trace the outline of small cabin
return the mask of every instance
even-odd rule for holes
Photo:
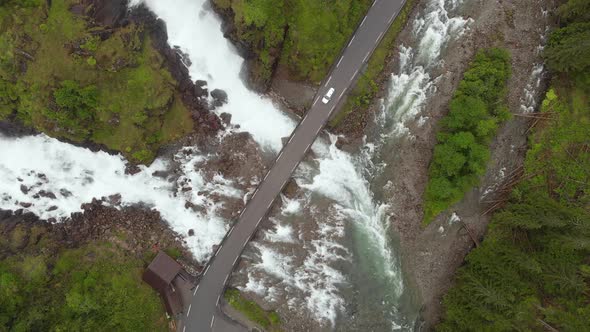
[[[173,317],[177,315],[183,311],[183,297],[181,293],[183,289],[190,288],[190,276],[182,267],[179,263],[165,253],[160,251],[147,268],[142,277],[143,281],[150,285],[153,288],[162,296],[168,314]]]

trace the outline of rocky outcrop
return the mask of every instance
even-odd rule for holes
[[[192,117],[195,121],[197,130],[203,131],[206,134],[214,134],[223,127],[219,118],[209,110],[207,103],[207,89],[202,88],[207,85],[205,81],[199,81],[196,85],[190,77],[187,66],[184,54],[177,49],[172,47],[168,44],[168,38],[167,29],[164,21],[158,18],[144,5],[139,5],[131,10],[128,15],[130,21],[144,25],[147,31],[150,35],[154,48],[165,58],[164,65],[170,72],[172,76],[178,83],[178,91],[180,92],[183,103],[191,112]]]
[[[224,8],[214,0],[210,2],[213,9],[222,19],[222,29],[225,38],[229,39],[237,49],[239,54],[246,60],[241,74],[242,78],[247,84],[249,88],[260,93],[266,93],[270,89],[275,70],[277,68],[282,49],[282,44],[270,49],[266,56],[268,61],[271,63],[270,68],[265,68],[265,66],[261,61],[261,56],[257,52],[264,43],[262,39],[259,40],[247,41],[239,37],[240,33],[235,23],[234,17],[235,15],[231,7]],[[283,33],[286,35],[287,27]]]
[[[108,1],[100,0],[86,0],[82,2],[83,8],[79,8],[78,10],[84,10],[85,14],[93,18],[96,24],[112,28],[117,28],[124,25],[127,22],[126,17],[128,0],[112,0]]]
[[[24,213],[23,210],[11,211],[0,210],[0,237],[12,241],[8,248],[0,244],[0,259],[13,255],[24,248],[30,243],[37,243],[44,236],[48,244],[45,249],[47,254],[56,254],[60,248],[75,248],[90,242],[107,242],[116,243],[139,258],[143,258],[147,252],[175,248],[180,250],[184,263],[196,269],[200,268],[192,258],[192,254],[184,247],[182,238],[170,229],[166,222],[162,220],[159,212],[141,206],[127,207],[119,209],[103,205],[103,201],[95,200],[82,206],[83,212],[73,214],[71,218],[59,223],[39,220],[33,213]],[[18,240],[13,233],[18,228]]]

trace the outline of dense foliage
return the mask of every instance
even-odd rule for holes
[[[272,311],[266,311],[260,307],[257,303],[244,298],[237,289],[227,289],[224,296],[229,304],[237,310],[241,312],[252,321],[269,331],[274,331],[279,330],[280,318],[276,312]]]
[[[525,163],[525,180],[513,190],[508,205],[495,215],[483,245],[471,252],[466,259],[467,264],[459,270],[456,284],[444,298],[446,314],[438,329],[442,331],[521,331],[534,330],[587,331],[590,320],[590,85],[589,71],[562,66],[560,60],[548,62],[555,75],[551,89],[547,92],[541,111],[551,118],[537,125],[530,137],[530,146]],[[553,42],[561,38],[565,30],[578,23],[576,17],[584,21],[584,15],[568,12],[590,4],[588,0],[572,0],[560,8],[560,13],[569,25],[555,31],[550,38]],[[553,43],[547,49],[548,58],[560,53],[569,58],[569,53],[563,51],[572,45]],[[589,54],[587,39],[571,42],[586,46],[585,54]]]
[[[159,147],[192,130],[192,121],[176,90],[177,83],[163,65],[163,58],[153,47],[149,37],[142,26],[133,23],[104,33],[103,28],[91,25],[86,17],[74,14],[69,8],[80,1],[73,0],[60,0],[48,1],[38,0],[18,1],[2,1],[0,8],[0,120],[6,119],[17,120],[53,136],[63,137],[80,142],[89,140],[122,152],[129,158],[137,162],[150,162]]]
[[[250,45],[256,53],[256,61],[253,73],[257,81],[268,82],[272,73],[272,67],[278,61],[287,65],[294,77],[303,80],[318,82],[322,80],[335,59],[371,4],[373,0],[343,0],[335,1],[301,0],[214,0],[217,6],[223,9],[231,9],[234,15],[238,38]]]
[[[42,251],[35,254],[18,254],[0,261],[0,331],[167,331],[167,321],[164,316],[164,310],[157,294],[146,284],[140,278],[144,263],[109,244],[90,244],[77,249],[63,249],[57,257],[46,255]],[[14,232],[12,237],[18,237],[20,233]],[[14,245],[19,239],[12,239]]]
[[[500,123],[508,118],[510,114],[503,102],[506,88],[506,82],[510,75],[510,57],[506,50],[498,49],[489,49],[478,52],[470,68],[465,74],[450,104],[450,112],[440,123],[441,129],[437,137],[438,142],[434,149],[434,153],[429,170],[429,180],[425,193],[425,209],[424,222],[428,223],[437,215],[461,199],[467,190],[478,183],[478,179],[485,171],[487,162],[489,158],[489,143],[494,136]]]

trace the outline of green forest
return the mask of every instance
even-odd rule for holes
[[[553,75],[552,82],[540,109],[543,120],[538,122],[530,133],[523,180],[512,190],[507,205],[494,215],[484,242],[467,256],[466,263],[457,273],[456,284],[444,298],[445,316],[437,329],[441,331],[588,331],[590,319],[590,45],[590,26],[587,22],[590,14],[590,0],[570,0],[559,8],[561,26],[550,35],[545,52],[547,64]]]
[[[278,62],[286,65],[294,79],[310,81],[316,83],[321,81],[373,1],[369,0],[350,0],[328,1],[306,0],[212,0],[220,9],[230,9],[234,16],[237,38],[249,45],[254,53],[254,67],[251,71],[252,79],[266,85],[270,81],[273,67]]]
[[[450,110],[448,115],[440,121],[441,128],[437,136],[437,140],[429,170],[429,179],[424,196],[424,224],[428,224],[432,219],[455,203],[461,200],[467,190],[478,184],[479,177],[484,174],[489,158],[489,145],[501,123],[511,116],[504,102],[506,90],[506,83],[511,74],[510,61],[510,56],[506,50],[494,48],[479,51],[470,67],[466,72],[449,105]]]
[[[168,323],[162,303],[157,293],[140,279],[146,262],[133,256],[125,249],[116,244],[95,241],[84,244],[76,248],[64,248],[43,225],[28,226],[18,225],[6,236],[0,239],[0,331],[168,331]]]
[[[93,24],[86,16],[74,14],[70,7],[79,1],[69,0],[54,0],[50,2],[42,0],[7,0],[0,2],[0,119],[19,122],[55,137],[59,137],[78,142],[94,142],[123,153],[130,160],[143,163],[150,163],[160,146],[181,137],[192,130],[193,123],[188,111],[181,101],[176,88],[177,84],[163,64],[164,59],[153,47],[148,34],[142,26],[132,23],[126,26],[109,31],[108,38],[101,38],[106,28]]]

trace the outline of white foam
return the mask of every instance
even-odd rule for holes
[[[206,183],[198,172],[192,167],[205,160],[197,153],[187,156],[181,152],[177,158],[189,158],[185,161],[181,178],[191,179],[192,191],[183,192],[180,187],[174,196],[173,184],[164,179],[152,176],[153,171],[166,171],[167,165],[163,160],[157,160],[149,167],[142,166],[140,172],[134,175],[125,175],[125,160],[120,156],[112,156],[102,152],[95,152],[63,143],[43,135],[18,138],[8,138],[0,136],[0,155],[5,156],[0,163],[0,208],[11,210],[22,208],[21,203],[29,203],[34,204],[26,209],[44,219],[54,218],[60,219],[69,217],[71,213],[82,211],[81,204],[89,202],[94,198],[106,197],[120,193],[123,206],[141,203],[158,210],[175,231],[184,236],[189,247],[197,260],[204,261],[210,257],[213,246],[219,243],[227,229],[227,224],[215,213],[221,206],[208,198],[208,194],[232,195],[236,192],[231,188],[231,183],[221,178],[217,178],[211,183]],[[204,208],[202,212],[196,212],[185,208],[185,201],[189,201]],[[32,198],[42,190],[56,194],[56,200],[46,197]],[[21,191],[21,184],[29,188],[27,195]],[[195,235],[190,237],[186,236],[190,228],[195,230]],[[206,194],[197,195],[200,190]]]
[[[381,123],[391,123],[382,135],[386,138],[393,136],[404,136],[410,133],[405,123],[415,120],[423,110],[424,102],[436,91],[435,80],[429,75],[430,69],[444,65],[440,58],[442,53],[451,40],[458,38],[466,32],[469,24],[472,20],[457,16],[452,16],[450,12],[456,8],[462,1],[431,0],[427,5],[423,16],[415,19],[412,32],[418,42],[415,50],[409,46],[401,46],[399,55],[400,61],[399,72],[391,75],[388,94],[384,102]]]
[[[250,133],[256,141],[260,143],[263,148],[277,152],[282,148],[281,138],[291,133],[295,126],[295,122],[274,107],[270,99],[261,96],[249,90],[240,79],[240,74],[244,61],[237,53],[235,49],[228,40],[223,37],[220,20],[213,12],[204,8],[207,4],[207,0],[175,0],[173,5],[167,0],[133,0],[132,5],[143,2],[162,19],[166,22],[170,45],[178,45],[184,53],[188,54],[192,64],[189,68],[190,76],[196,80],[201,79],[207,81],[210,90],[218,88],[228,92],[228,103],[222,107],[217,108],[216,112],[226,112],[232,114],[232,122],[239,124],[242,130]]]
[[[283,224],[279,221],[275,219],[271,219],[275,225],[274,230],[270,230],[264,233],[267,240],[271,242],[294,243],[295,241],[293,236],[294,230],[293,232],[293,227],[289,225]]]
[[[281,212],[284,215],[297,215],[301,213],[302,207],[301,201],[297,199],[290,199],[283,195],[281,195],[282,203],[283,201],[283,206]]]
[[[449,225],[451,225],[462,220],[461,219],[454,211],[453,213],[449,219],[448,222]]]

